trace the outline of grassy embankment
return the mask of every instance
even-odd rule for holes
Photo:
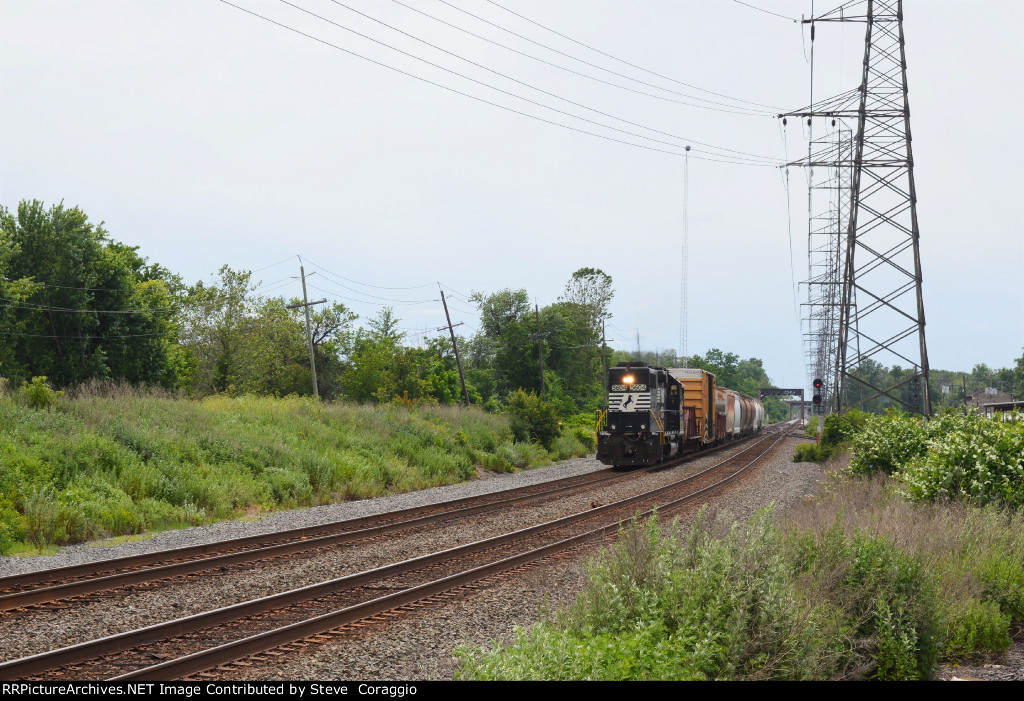
[[[269,510],[364,498],[464,481],[475,476],[477,469],[506,471],[585,454],[593,447],[582,430],[567,431],[551,443],[551,452],[533,443],[514,442],[507,418],[472,409],[436,406],[415,407],[326,404],[295,398],[215,397],[193,401],[123,388],[49,398],[49,407],[31,408],[23,396],[0,396],[0,552],[87,540],[197,524]]]
[[[618,544],[590,563],[588,581],[575,604],[517,633],[512,645],[460,650],[463,679],[812,679],[845,678],[922,679],[931,676],[940,660],[1005,650],[1024,627],[1024,515],[1019,508],[1024,497],[1024,423],[1004,424],[978,417],[944,416],[926,426],[908,416],[869,417],[851,439],[855,454],[846,475],[837,475],[822,495],[778,516],[767,511],[743,525],[704,515],[688,528],[639,524],[622,531]]]

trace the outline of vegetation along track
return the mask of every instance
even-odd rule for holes
[[[643,470],[624,473],[608,469],[527,486],[336,522],[144,554],[37,571],[0,578],[0,614],[131,586],[166,583],[209,570],[287,557],[427,526],[434,523],[468,517],[524,503],[562,497],[639,474],[667,469],[693,458],[693,453],[670,462]]]
[[[416,602],[614,534],[620,522],[638,512],[669,511],[695,501],[735,479],[776,446],[788,431],[772,431],[744,450],[700,472],[654,490],[528,528],[313,585],[0,664],[0,679],[43,677],[50,679],[99,678],[164,679],[190,675],[246,656],[314,636]]]

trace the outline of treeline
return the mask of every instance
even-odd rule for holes
[[[969,372],[941,370],[932,368],[929,373],[929,388],[934,411],[942,407],[962,407],[970,402],[970,395],[988,388],[996,389],[1011,395],[1018,400],[1024,398],[1024,347],[1021,356],[1015,360],[1015,367],[992,369],[985,364],[976,364]],[[888,387],[905,380],[912,370],[898,365],[888,367],[866,358],[852,374],[877,387]],[[854,404],[870,413],[878,414],[889,408],[902,408],[898,403],[884,396],[872,398],[873,390],[856,381],[849,381],[847,385],[844,402],[847,406]],[[892,393],[911,406],[918,406],[923,388],[911,381],[903,384]]]
[[[0,374],[15,388],[40,375],[57,387],[73,387],[96,378],[159,386],[199,398],[214,394],[309,395],[312,389],[304,311],[290,306],[299,301],[264,295],[251,272],[223,266],[212,281],[187,284],[179,276],[139,255],[137,248],[115,242],[101,224],[92,224],[80,209],[23,200],[14,213],[0,206]],[[597,268],[582,268],[573,274],[556,302],[538,308],[524,288],[471,294],[469,300],[479,313],[479,328],[471,337],[457,336],[471,402],[493,410],[519,392],[546,397],[551,410],[561,418],[594,411],[604,402],[602,364],[634,359],[631,354],[602,347],[602,326],[614,294],[611,277]],[[344,304],[335,303],[311,309],[312,345],[321,397],[361,402],[460,403],[463,396],[455,355],[447,332],[432,338],[411,339],[391,307],[383,307],[373,318],[362,320]],[[752,395],[770,384],[761,362],[714,349],[689,361],[717,373],[721,384]],[[678,365],[673,351],[645,361]],[[785,407],[777,401],[776,418],[784,415]]]

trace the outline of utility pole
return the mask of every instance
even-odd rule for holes
[[[683,211],[683,234],[681,254],[681,277],[679,346],[678,353],[681,358],[682,367],[688,367],[688,208],[688,157],[691,148],[688,144],[685,148],[683,186],[684,184]]]
[[[541,395],[542,401],[546,401],[546,387],[544,379],[543,348],[543,343],[541,331],[539,312],[539,305],[535,304],[535,309],[537,325],[537,332],[536,336],[538,343],[538,352],[540,372]]]
[[[309,308],[314,305],[326,303],[326,298],[318,301],[310,302],[308,301],[306,285],[306,277],[304,271],[304,266],[300,265],[300,272],[302,281],[303,295],[303,304],[286,305],[287,310],[300,307],[304,308],[307,343],[309,354],[311,368],[313,393],[316,398],[319,398],[311,325]]]
[[[450,333],[461,381],[466,406],[470,406],[470,401],[466,384],[462,365],[453,328],[450,317],[443,289],[441,289],[441,296],[445,311],[446,317],[448,323],[447,327]]]
[[[608,370],[607,361],[607,343],[605,327],[605,320],[602,318],[602,354],[603,380],[605,399],[605,407],[607,411],[609,404]]]

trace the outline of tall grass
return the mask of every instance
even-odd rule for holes
[[[726,526],[703,513],[691,527],[659,529],[654,520],[622,530],[617,544],[589,563],[587,583],[574,604],[528,628],[517,630],[512,643],[456,650],[462,664],[458,677],[470,679],[928,679],[941,658],[1003,651],[1024,621],[1024,516],[990,507],[919,505],[900,499],[887,479],[839,481],[825,497],[804,504],[781,520],[766,511],[745,524]]]
[[[418,407],[322,404],[310,399],[218,396],[195,402],[163,392],[97,382],[72,391],[44,411],[14,398],[0,396],[0,552],[20,537],[41,545],[201,523],[255,510],[283,508],[363,498],[457,482],[474,477],[477,468],[506,471],[588,452],[589,446],[561,441],[552,454],[531,443],[515,443],[506,418],[478,410],[430,405]]]

